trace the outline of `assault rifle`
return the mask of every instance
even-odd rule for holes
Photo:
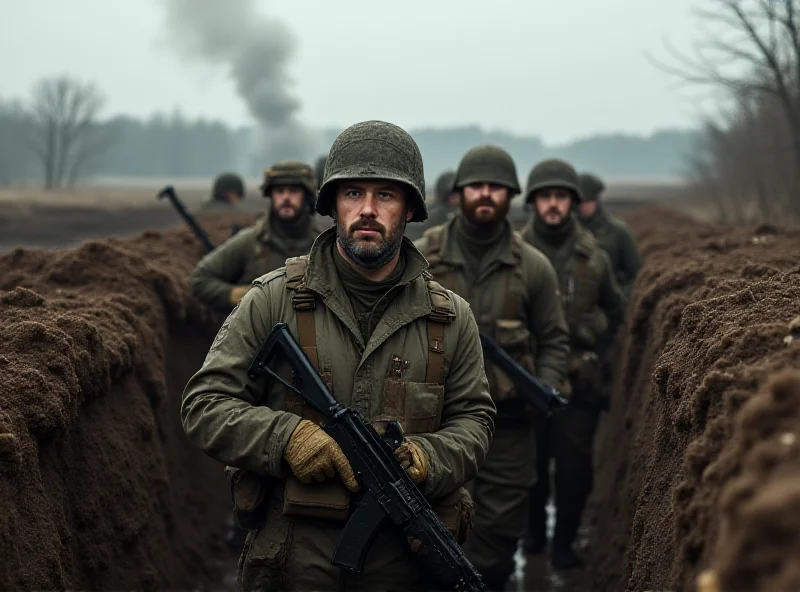
[[[356,498],[355,510],[344,528],[331,560],[332,564],[354,573],[361,573],[366,554],[377,532],[387,523],[405,541],[416,559],[438,584],[455,591],[478,592],[484,589],[480,575],[466,557],[455,540],[393,454],[403,441],[403,432],[397,420],[388,423],[383,439],[360,413],[337,402],[284,323],[278,323],[263,343],[248,369],[250,378],[268,374],[305,399],[324,419],[323,429],[336,441],[347,458],[362,488]],[[292,383],[288,382],[268,367],[279,353],[292,366]]]
[[[525,369],[488,335],[480,332],[480,338],[485,358],[503,370],[515,385],[518,395],[522,396],[538,411],[547,417],[552,415],[554,409],[562,410],[566,409],[568,402],[557,389],[544,383]]]
[[[188,225],[204,246],[207,252],[213,251],[215,247],[203,229],[199,225],[194,218],[186,209],[181,201],[178,197],[172,185],[168,185],[159,192],[158,197],[160,199],[167,197],[170,201],[175,209]]]

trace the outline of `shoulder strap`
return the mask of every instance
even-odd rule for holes
[[[426,278],[426,284],[431,301],[432,309],[427,318],[427,328],[429,348],[426,370],[426,384],[444,384],[445,327],[456,317],[455,308],[451,294],[440,284],[432,279]]]
[[[502,318],[507,319],[518,319],[518,305],[517,296],[511,291],[511,281],[514,275],[519,272],[520,268],[523,239],[512,231],[511,249],[515,264],[513,269],[509,270],[505,275],[504,298],[502,313]]]
[[[306,275],[308,264],[307,256],[290,258],[286,260],[286,288],[292,292],[292,305],[296,313],[299,344],[314,368],[319,372],[319,364],[317,352],[317,343],[314,314],[315,304],[315,297],[314,292],[305,288]],[[306,419],[317,421],[319,417],[300,395],[290,391],[286,397],[286,410]]]

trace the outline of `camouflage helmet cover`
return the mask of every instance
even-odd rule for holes
[[[580,186],[577,172],[573,166],[561,159],[549,159],[540,162],[532,168],[528,176],[526,190],[526,202],[532,201],[535,191],[546,188],[562,188],[571,192],[575,202],[579,203],[584,199]]]
[[[212,198],[224,198],[226,193],[230,192],[234,192],[244,198],[245,190],[243,181],[241,177],[234,173],[222,173],[215,178],[212,188]]]
[[[390,180],[404,184],[411,191],[407,195],[409,205],[414,211],[411,221],[424,221],[428,216],[425,201],[425,187],[422,157],[417,144],[407,132],[398,126],[382,121],[373,120],[355,124],[342,131],[332,145],[325,166],[323,181],[318,194],[316,209],[319,214],[332,216],[336,181],[348,179]]]
[[[504,149],[494,145],[485,145],[470,149],[462,158],[457,170],[454,185],[454,189],[460,189],[473,183],[491,183],[507,187],[510,191],[512,197],[520,193],[520,187],[518,181],[516,167],[512,158]]]
[[[449,170],[440,174],[435,183],[435,192],[437,200],[442,203],[445,203],[448,197],[454,190],[453,184],[456,176],[455,171]]]
[[[264,171],[264,180],[260,187],[263,197],[270,197],[270,192],[273,187],[284,185],[293,186],[300,186],[304,191],[313,213],[313,204],[317,187],[312,167],[305,163],[298,161],[286,160],[275,163]]]
[[[582,191],[584,200],[591,201],[598,200],[600,196],[605,190],[605,185],[599,177],[590,173],[584,173],[579,176],[579,185]]]

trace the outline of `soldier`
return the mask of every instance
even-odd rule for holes
[[[281,161],[266,170],[261,190],[264,197],[271,197],[271,206],[266,216],[254,226],[239,232],[201,260],[190,277],[191,289],[196,298],[216,310],[229,312],[247,291],[254,279],[282,266],[287,258],[307,253],[318,233],[312,219],[316,187],[311,166],[295,161]]]
[[[239,568],[239,583],[243,589],[322,590],[428,590],[431,585],[393,529],[384,529],[374,538],[361,575],[340,571],[330,561],[358,483],[339,446],[313,420],[313,410],[274,379],[250,380],[247,366],[275,323],[284,321],[341,403],[356,409],[380,427],[384,421],[398,419],[407,435],[398,452],[412,478],[435,507],[449,512],[440,516],[457,537],[465,531],[472,505],[461,485],[475,476],[486,455],[494,427],[495,408],[488,391],[477,326],[467,303],[429,278],[427,261],[403,235],[406,223],[425,220],[423,161],[416,143],[404,130],[384,122],[370,120],[345,129],[333,143],[316,204],[317,213],[333,217],[335,226],[320,235],[307,257],[290,258],[285,266],[256,280],[221,328],[200,371],[188,382],[182,404],[182,422],[190,441],[214,458],[238,469],[230,472],[234,484],[258,482],[260,488],[233,487],[238,511],[257,507],[264,517],[253,521]]]
[[[641,267],[641,257],[635,241],[628,226],[622,221],[612,216],[600,203],[600,195],[605,191],[605,186],[601,179],[592,174],[586,173],[580,175],[579,182],[583,195],[583,200],[577,208],[582,225],[590,230],[595,237],[600,247],[608,254],[616,279],[626,298],[629,299],[634,281]]]
[[[558,292],[556,273],[546,257],[523,241],[512,229],[507,217],[511,201],[520,191],[514,162],[508,153],[496,146],[481,146],[469,150],[461,161],[453,184],[460,197],[461,213],[448,223],[428,230],[416,244],[431,263],[431,271],[440,283],[468,301],[481,331],[491,336],[525,367],[545,382],[563,388],[569,345],[568,332]],[[495,435],[486,461],[471,486],[477,509],[474,526],[465,550],[490,590],[503,590],[514,569],[514,554],[525,531],[529,492],[536,479],[536,444],[531,415],[502,370],[487,363],[486,372],[498,412]]]
[[[239,202],[244,199],[245,189],[242,179],[237,175],[233,173],[223,173],[216,178],[213,184],[211,197],[201,205],[200,211],[205,212],[227,212],[234,211]]]
[[[623,322],[624,300],[614,278],[607,255],[600,249],[592,235],[578,224],[572,211],[582,198],[576,171],[568,163],[558,160],[546,160],[533,167],[527,180],[526,201],[534,206],[532,220],[522,232],[524,239],[544,253],[555,267],[570,335],[571,351],[568,364],[572,395],[568,409],[553,421],[537,426],[538,464],[539,478],[532,492],[529,531],[524,544],[526,554],[540,554],[546,546],[546,505],[549,495],[549,466],[551,457],[555,462],[555,502],[557,517],[551,552],[552,566],[563,569],[578,567],[584,562],[572,550],[585,503],[592,486],[592,451],[594,435],[601,409],[605,406],[601,367],[597,350],[602,335]]]

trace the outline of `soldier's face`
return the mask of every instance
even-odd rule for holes
[[[337,184],[335,219],[337,226],[337,240],[348,259],[362,268],[371,270],[379,269],[389,263],[399,251],[406,224],[413,216],[413,211],[406,206],[405,191],[404,186],[398,183],[387,181],[346,180]]]
[[[583,219],[588,219],[592,217],[596,213],[598,204],[597,200],[588,200],[590,201],[585,201],[579,204],[578,208],[579,216]]]
[[[305,206],[305,193],[301,187],[292,185],[282,185],[271,188],[272,206],[272,210],[281,220],[289,222],[297,219],[302,213]]]
[[[461,198],[462,211],[469,221],[475,224],[485,226],[493,225],[505,219],[508,213],[510,205],[509,190],[503,186],[491,183],[474,183],[464,187]]]
[[[535,192],[535,205],[538,217],[544,221],[548,226],[558,226],[565,222],[569,215],[572,205],[572,195],[568,190],[561,188],[545,188]]]

